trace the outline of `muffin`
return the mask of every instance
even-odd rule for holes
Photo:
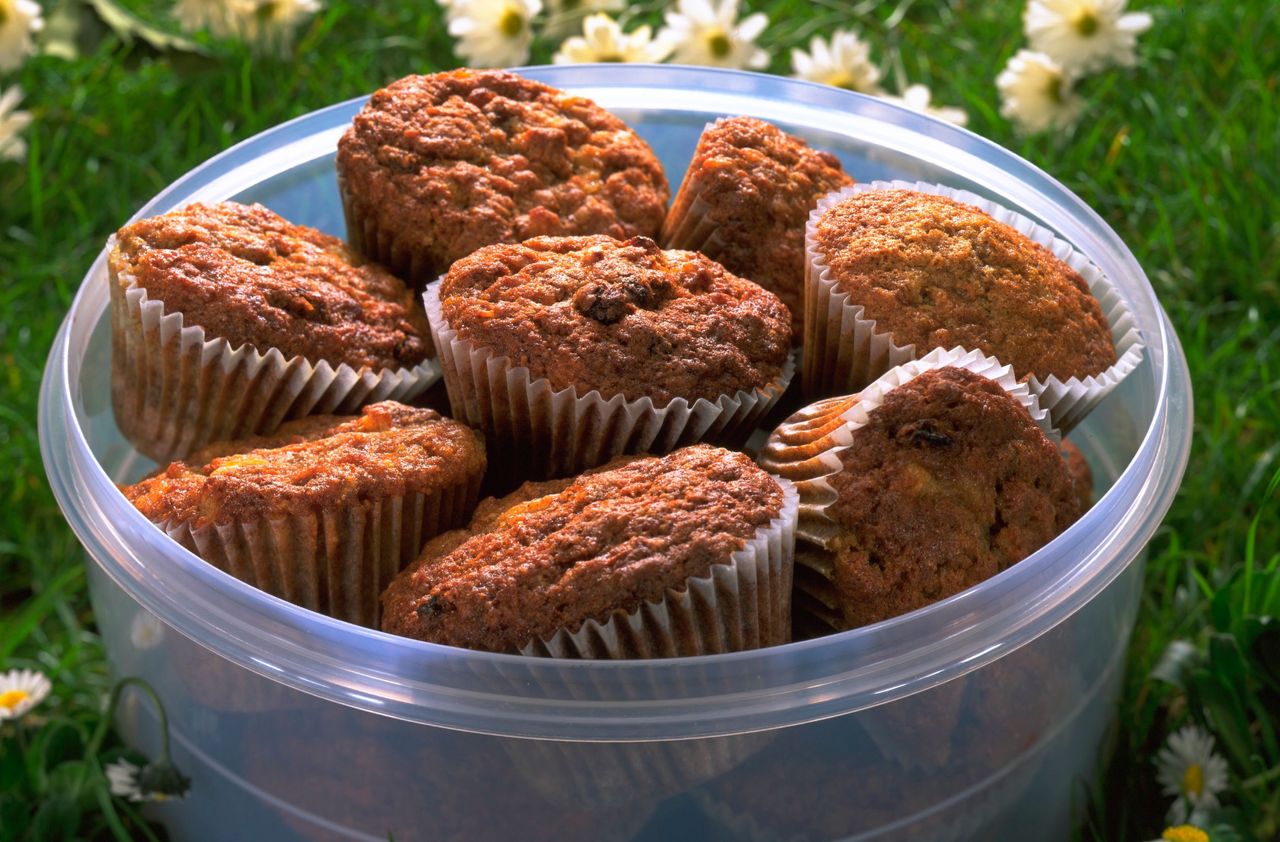
[[[467,527],[430,541],[417,561],[398,576],[383,595],[383,630],[421,640],[479,650],[573,657],[635,658],[668,657],[743,650],[781,643],[789,638],[790,563],[795,513],[795,491],[756,467],[745,455],[701,444],[661,457],[625,459],[572,480],[528,485],[510,498],[481,507]]]
[[[1082,451],[1071,441],[1063,439],[1061,446],[1062,455],[1074,480],[1077,497],[1080,503],[1080,509],[1082,513],[1088,510],[1093,505],[1093,477],[1091,469]]]
[[[410,289],[389,273],[354,256],[340,240],[285,220],[263,206],[225,202],[212,205],[194,204],[177,211],[128,224],[116,234],[108,259],[113,338],[112,391],[116,420],[123,434],[144,454],[163,463],[211,442],[271,432],[284,420],[312,413],[353,412],[363,403],[390,398],[408,400],[439,378],[425,314]]]
[[[625,240],[597,237],[536,238],[518,245],[491,245],[455,262],[443,278],[426,290],[426,305],[455,417],[484,430],[496,460],[534,477],[567,476],[601,464],[622,453],[660,453],[701,440],[731,443],[745,437],[783,392],[791,376],[789,312],[776,296],[695,252],[664,251],[647,237]]]
[[[699,251],[777,295],[791,311],[793,339],[798,345],[803,329],[804,236],[807,218],[821,196],[853,183],[835,156],[812,148],[768,122],[746,116],[720,119],[705,129],[663,227],[663,242],[667,247]]]
[[[1080,513],[1074,482],[1034,398],[1007,368],[975,352],[932,352],[920,361],[897,368],[858,395],[820,402],[794,415],[773,433],[761,457],[762,466],[797,482],[802,506],[796,587],[806,596],[796,604],[836,631],[878,622],[922,607],[976,585],[1032,553],[1070,525]]]
[[[339,142],[336,162],[349,239],[353,246],[419,287],[434,279],[454,261],[488,244],[517,242],[537,236],[603,234],[622,238],[658,235],[669,193],[662,167],[649,146],[620,120],[590,101],[505,71],[462,69],[430,75],[405,77],[375,92]]]
[[[353,417],[316,416],[284,424],[275,434],[212,445],[121,491],[132,504],[176,540],[212,564],[272,595],[349,622],[376,627],[379,595],[404,564],[414,559],[427,539],[465,522],[474,506],[485,465],[483,441],[478,433],[433,411],[388,401],[370,405]]]
[[[807,228],[805,388],[810,397],[856,391],[889,368],[935,349],[958,347],[980,351],[1005,363],[1038,394],[1061,430],[1074,424],[1139,361],[1142,349],[1128,309],[1099,270],[1068,244],[1028,220],[976,196],[929,185],[909,190],[897,184],[855,185],[821,200]]]

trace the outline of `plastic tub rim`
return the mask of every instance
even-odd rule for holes
[[[715,668],[733,675],[784,675],[790,683],[748,685],[733,694],[599,701],[521,696],[440,685],[404,674],[430,675],[432,661],[464,662],[481,670],[523,672],[531,666],[525,657],[467,651],[408,640],[332,620],[267,595],[215,569],[173,543],[124,501],[91,452],[72,410],[72,331],[79,319],[98,321],[106,302],[99,255],[55,339],[40,392],[41,451],[57,500],[90,556],[130,595],[168,624],[238,665],[325,699],[411,721],[508,736],[584,740],[676,739],[746,732],[799,724],[895,700],[975,670],[1056,626],[1115,579],[1136,557],[1164,516],[1185,466],[1190,437],[1190,389],[1186,366],[1172,329],[1131,253],[1097,215],[1048,175],[980,137],[888,103],[809,83],[744,72],[660,66],[645,68],[608,66],[531,68],[523,72],[565,88],[630,87],[638,69],[657,75],[643,86],[706,87],[708,73],[727,83],[782,91],[809,107],[856,107],[861,116],[892,115],[900,128],[926,133],[931,142],[949,142],[956,154],[982,150],[1000,159],[1008,182],[1027,184],[1031,178],[1096,229],[1087,236],[1063,230],[1077,244],[1105,236],[1106,247],[1135,281],[1124,286],[1127,296],[1139,291],[1158,315],[1157,324],[1144,324],[1156,372],[1157,396],[1153,418],[1134,457],[1099,503],[1068,531],[1014,568],[954,597],[875,626],[771,649],[666,662],[584,662],[540,660],[539,669],[557,669],[572,684],[594,684],[662,668],[675,680]],[[172,205],[191,185],[220,176],[227,162],[310,123],[356,109],[364,96],[292,120],[247,140],[198,166],[147,203],[138,216]],[[857,643],[897,639],[911,645],[874,646],[886,656],[864,663]],[[314,633],[304,647],[272,633],[274,628]],[[1064,565],[1062,549],[1080,541],[1093,549]],[[935,630],[926,646],[911,643],[925,625]],[[149,569],[157,559],[170,566],[160,578]],[[1129,506],[1112,510],[1101,503],[1127,498]],[[1171,424],[1171,410],[1184,422]],[[242,622],[245,610],[256,622]]]

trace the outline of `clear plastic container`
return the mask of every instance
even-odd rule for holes
[[[1099,217],[1047,174],[979,137],[891,105],[820,86],[756,74],[685,68],[606,65],[530,69],[527,75],[590,97],[621,116],[653,145],[677,185],[705,122],[725,114],[757,115],[838,154],[856,179],[928,179],[984,194],[1043,222],[1091,256],[1125,294],[1149,345],[1144,363],[1073,435],[1094,468],[1100,500],[1080,521],[1032,557],[963,594],[889,622],[811,641],[732,655],[650,662],[568,662],[472,652],[401,639],[308,612],[232,579],[173,543],[129,506],[113,483],[133,481],[153,466],[121,439],[111,415],[105,259],[93,265],[53,346],[42,387],[40,433],[49,481],[87,552],[92,599],[114,671],[150,680],[165,701],[173,725],[176,762],[195,782],[190,797],[155,809],[178,838],[421,840],[746,838],[961,839],[1067,838],[1113,708],[1139,595],[1142,552],[1176,492],[1190,444],[1191,396],[1185,360],[1171,327],[1133,255]],[[177,181],[138,213],[147,216],[196,200],[254,199],[295,221],[343,234],[333,163],[335,142],[362,101],[352,101],[308,115],[240,144]],[[142,698],[128,696],[119,724],[142,750],[155,751],[156,718]],[[140,612],[152,612],[167,626],[159,645],[139,649],[129,631]]]

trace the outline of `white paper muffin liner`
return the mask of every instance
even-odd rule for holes
[[[681,588],[669,588],[660,602],[646,602],[631,612],[615,611],[604,623],[591,618],[574,630],[562,629],[546,639],[532,641],[521,648],[521,654],[547,657],[625,659],[682,657],[742,651],[785,643],[790,641],[792,570],[799,501],[798,490],[789,480],[775,477],[783,493],[781,512],[740,549],[731,554],[729,562],[712,565],[708,576],[688,579]]]
[[[405,402],[422,393],[440,377],[440,364],[431,358],[411,368],[377,370],[310,361],[300,356],[287,358],[275,347],[263,353],[247,343],[235,349],[225,338],[208,339],[202,326],[184,324],[183,313],[167,312],[162,301],[152,298],[127,275],[111,272],[109,280],[112,330],[112,388],[114,415],[121,431],[139,451],[163,465],[209,443],[271,433],[286,420],[313,414],[351,414],[364,404],[389,399]]]
[[[878,181],[852,185],[823,197],[810,215],[806,229],[804,387],[808,396],[854,393],[885,371],[917,356],[914,345],[896,345],[888,332],[879,331],[875,320],[864,318],[864,307],[851,303],[849,294],[839,290],[815,241],[816,226],[827,210],[857,192],[903,189],[943,196],[974,206],[1045,247],[1080,274],[1099,303],[1111,331],[1117,362],[1097,375],[1063,381],[1051,375],[1044,381],[1033,375],[1026,379],[1059,430],[1068,433],[1095,405],[1141,363],[1145,346],[1131,310],[1109,279],[1087,257],[1048,228],[977,194],[925,182]]]
[[[649,397],[630,401],[620,394],[606,400],[596,389],[580,397],[574,387],[554,391],[546,378],[531,379],[529,369],[457,335],[442,314],[438,280],[428,286],[423,298],[455,419],[484,431],[493,462],[519,465],[535,478],[569,476],[600,465],[622,454],[640,453],[661,454],[701,441],[732,444],[746,437],[783,394],[795,371],[794,361],[789,356],[778,378],[762,388],[721,396],[715,400],[675,398],[660,408]]]
[[[416,492],[272,519],[266,518],[194,527],[187,520],[159,524],[166,534],[215,567],[267,593],[312,610],[362,626],[379,628],[380,594],[403,567],[414,559],[429,538],[466,523],[478,497],[481,478],[479,473],[460,484],[428,494]]]

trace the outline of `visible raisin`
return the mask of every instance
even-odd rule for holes
[[[424,621],[429,621],[446,612],[448,606],[439,596],[433,595],[417,607],[416,612],[419,618]]]
[[[951,437],[937,430],[934,426],[932,421],[924,420],[905,426],[902,431],[910,440],[912,444],[919,446],[944,447],[951,445],[954,441]]]

